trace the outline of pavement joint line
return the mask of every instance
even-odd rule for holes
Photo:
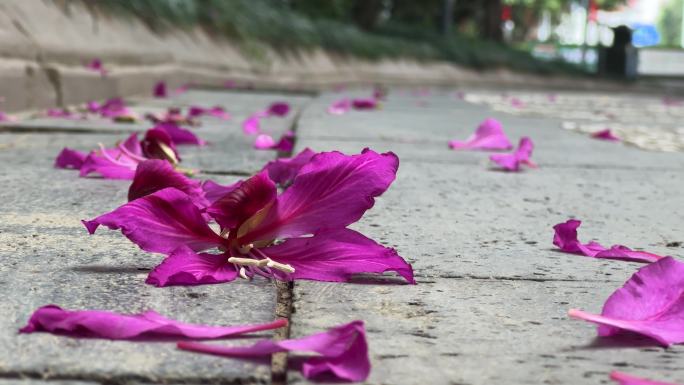
[[[254,172],[250,172],[238,170],[199,170],[199,174],[213,175],[228,176],[251,176],[255,173]]]
[[[275,280],[276,294],[276,303],[275,314],[276,318],[282,318],[288,320],[288,325],[274,331],[274,340],[284,340],[290,338],[291,326],[294,298],[294,283]],[[271,360],[271,385],[286,385],[288,382],[287,374],[288,368],[288,352],[274,353]],[[295,133],[294,139],[296,142],[296,134],[302,111],[308,107],[308,102],[297,110],[288,130]],[[293,156],[292,151],[278,151],[276,158],[284,158]]]
[[[443,274],[435,276],[421,276],[416,274],[414,277],[427,279],[434,278],[448,279],[479,280],[506,281],[517,281],[540,282],[590,282],[601,283],[622,282],[617,280],[580,279],[568,278],[541,278],[529,277],[485,276],[471,275],[469,274],[461,275]]]
[[[47,125],[41,126],[34,126],[10,125],[0,124],[0,133],[19,133],[42,134],[88,134],[131,134],[131,129],[127,130],[123,129],[119,130],[114,129],[105,131],[103,132],[101,129],[85,127],[56,127]]]
[[[179,384],[208,385],[242,385],[263,384],[256,378],[252,377],[232,380],[220,377],[213,378],[184,376],[159,378],[154,376],[147,376],[131,373],[107,376],[109,375],[93,372],[79,372],[68,374],[51,372],[49,368],[43,371],[32,370],[0,371],[0,380],[20,379],[22,380],[29,379],[47,381],[80,381],[97,382],[103,385],[126,385],[132,383],[155,384]]]

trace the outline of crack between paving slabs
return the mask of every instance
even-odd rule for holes
[[[291,323],[291,316],[293,312],[293,293],[294,283],[275,280],[276,294],[276,300],[275,317],[285,319],[289,322],[287,326],[275,330],[273,339],[277,340],[290,339]],[[286,385],[288,382],[287,378],[288,362],[288,352],[274,353],[271,360],[271,385]],[[308,103],[299,108],[296,113],[288,130],[296,133],[300,117],[303,110],[307,108]],[[286,152],[278,151],[276,158],[292,157],[292,151]],[[298,137],[294,136],[293,149]]]

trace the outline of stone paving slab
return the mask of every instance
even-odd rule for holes
[[[323,283],[295,283],[296,311],[293,317],[294,333],[298,335],[356,319],[362,319],[366,322],[373,369],[367,384],[607,384],[610,370],[619,370],[665,380],[683,381],[684,371],[678,363],[684,356],[683,347],[664,349],[639,339],[635,347],[615,346],[617,341],[595,340],[595,328],[589,324],[569,319],[566,315],[568,309],[575,306],[599,313],[603,301],[615,288],[615,283],[591,282],[545,282],[439,278],[434,280],[420,280],[416,286],[377,286]],[[307,382],[295,374],[291,383]]]
[[[501,121],[505,131],[515,146],[521,136],[530,136],[535,144],[533,158],[539,165],[563,168],[567,167],[656,168],[681,170],[684,166],[684,156],[678,153],[649,152],[648,156],[639,156],[644,150],[618,143],[600,141],[583,134],[562,130],[560,121],[546,118],[519,116],[488,110],[480,106],[469,107],[467,103],[451,99],[434,101],[436,110],[427,113],[424,108],[415,107],[405,98],[394,98],[390,95],[380,111],[353,111],[343,116],[330,116],[325,111],[330,101],[317,99],[310,105],[300,121],[298,130],[300,138],[315,141],[323,149],[349,149],[355,152],[357,148],[369,147],[393,150],[404,160],[439,161],[450,163],[488,163],[488,154],[484,152],[450,150],[447,144],[450,139],[464,140],[473,133],[478,124],[487,117],[493,117]],[[626,151],[635,156],[625,156]]]
[[[232,284],[157,289],[143,283],[147,272],[161,260],[161,256],[144,253],[118,233],[105,230],[89,236],[78,220],[93,217],[124,202],[127,184],[122,181],[87,180],[72,173],[56,179],[54,170],[42,170],[31,167],[3,175],[0,184],[14,187],[2,194],[5,204],[0,211],[0,253],[4,262],[0,271],[0,285],[5,293],[3,314],[0,318],[0,346],[0,373],[9,374],[33,373],[78,378],[138,378],[153,382],[159,378],[191,382],[202,382],[207,379],[227,383],[234,381],[265,381],[269,375],[268,368],[177,351],[172,343],[156,343],[148,344],[91,340],[74,340],[43,334],[17,335],[16,330],[24,324],[34,308],[51,303],[73,309],[91,308],[125,312],[138,312],[151,308],[169,317],[191,322],[227,325],[271,321],[275,307],[275,289],[267,281],[239,282]]]
[[[390,97],[380,111],[331,116],[323,112],[327,102],[314,101],[304,113],[299,124],[298,150],[308,146],[318,151],[338,149],[352,154],[367,146],[379,151],[395,150],[401,161],[397,180],[354,228],[397,251],[413,264],[419,285],[381,284],[395,281],[360,279],[354,284],[332,284],[301,281],[295,284],[295,310],[291,331],[297,337],[354,319],[366,320],[374,366],[369,384],[587,384],[608,383],[608,371],[616,369],[665,380],[684,380],[684,372],[675,365],[683,348],[661,349],[642,343],[638,348],[616,348],[606,341],[596,342],[594,326],[569,319],[565,314],[571,306],[599,313],[602,304],[641,264],[593,259],[554,251],[552,226],[573,216],[584,221],[579,233],[581,241],[597,240],[606,245],[618,243],[663,254],[684,256],[682,246],[668,247],[682,240],[681,229],[684,215],[675,208],[684,206],[681,190],[682,154],[660,154],[593,140],[558,128],[559,121],[504,115],[455,101],[456,107],[443,101],[417,108],[411,100]],[[533,158],[542,168],[515,174],[491,170],[485,153],[457,153],[446,149],[446,139],[468,137],[478,122],[489,115],[501,119],[511,139],[529,134],[538,145]],[[295,382],[307,382],[295,375]]]
[[[17,330],[26,323],[32,311],[43,305],[53,303],[69,309],[98,309],[131,313],[152,309],[166,316],[187,322],[222,325],[233,325],[272,321],[275,313],[276,291],[272,283],[262,279],[251,282],[239,281],[227,285],[157,288],[144,284],[144,279],[151,268],[161,261],[162,256],[143,252],[117,232],[102,229],[90,237],[79,221],[111,210],[124,202],[129,182],[77,177],[77,171],[52,169],[54,158],[64,145],[84,150],[93,148],[97,142],[112,143],[123,136],[109,133],[64,133],[58,129],[53,133],[0,133],[0,160],[4,165],[0,174],[3,204],[0,208],[0,256],[4,262],[0,267],[0,288],[4,294],[2,303],[4,310],[0,318],[0,384],[23,383],[42,384],[41,379],[51,379],[50,383],[117,383],[146,384],[153,383],[186,384],[203,383],[234,384],[266,383],[270,377],[270,368],[239,361],[178,351],[173,343],[135,343],[122,341],[78,340],[44,334],[18,335]],[[232,133],[216,122],[198,129],[208,131],[212,145],[202,149],[186,147],[181,150],[187,166],[214,170],[223,174],[253,172],[275,157],[275,152],[258,152],[251,149],[239,131]],[[201,175],[225,183],[234,182],[239,176]]]

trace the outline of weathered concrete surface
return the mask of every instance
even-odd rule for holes
[[[365,319],[374,367],[368,384],[585,384],[608,383],[607,374],[615,369],[675,382],[684,380],[684,372],[675,364],[684,352],[680,346],[664,350],[642,341],[635,347],[616,346],[613,341],[595,340],[594,326],[567,318],[566,311],[572,307],[600,313],[602,302],[641,265],[625,262],[598,260],[554,251],[552,226],[573,216],[584,221],[579,234],[584,242],[594,238],[604,244],[620,243],[674,256],[684,255],[681,231],[684,216],[676,207],[684,207],[684,197],[681,193],[684,155],[653,153],[560,130],[558,120],[510,116],[460,102],[439,93],[422,99],[392,91],[382,110],[329,117],[325,112],[328,103],[341,95],[328,95],[309,106],[299,123],[298,149],[358,151],[365,147],[398,153],[401,163],[397,181],[355,227],[370,237],[394,248],[412,263],[418,280],[417,286],[376,284],[333,284],[298,281],[295,285],[295,310],[292,326],[293,336],[303,335],[354,319]],[[516,174],[491,170],[486,153],[449,151],[445,141],[469,136],[480,121],[491,115],[499,118],[513,141],[523,135],[531,136],[536,145],[533,159],[541,168]],[[295,382],[306,381],[295,375]]]
[[[272,283],[259,279],[252,282],[239,281],[226,285],[210,285],[195,287],[155,288],[144,283],[147,272],[162,260],[162,256],[143,252],[117,232],[101,229],[93,236],[88,235],[80,220],[95,217],[124,203],[129,182],[78,177],[77,171],[52,169],[54,158],[64,145],[84,150],[93,149],[98,142],[113,143],[126,135],[116,134],[94,122],[90,122],[91,133],[70,133],[70,121],[55,119],[52,133],[0,133],[0,183],[3,203],[0,207],[0,284],[3,311],[0,317],[0,384],[42,384],[41,379],[49,379],[51,383],[182,384],[209,383],[224,384],[263,383],[270,379],[270,367],[178,351],[172,342],[142,343],[71,339],[39,333],[19,336],[17,332],[36,308],[51,303],[70,309],[98,309],[131,313],[153,309],[166,316],[188,322],[222,325],[235,325],[270,321],[274,319],[276,307],[276,290]],[[208,118],[198,132],[213,144],[201,149],[186,147],[181,148],[186,167],[207,169],[223,175],[200,174],[199,178],[212,178],[223,184],[234,181],[241,175],[255,171],[276,155],[271,151],[253,151],[250,138],[244,138],[239,122],[250,113],[266,107],[266,101],[281,99],[282,95],[247,95],[231,94],[211,97],[189,93],[184,98],[199,105],[225,104],[235,115],[230,123]],[[275,133],[284,132],[292,123],[290,119],[269,120],[267,129]],[[306,98],[283,98],[292,103],[296,110]]]

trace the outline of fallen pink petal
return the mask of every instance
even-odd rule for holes
[[[166,83],[163,81],[158,81],[153,88],[153,96],[157,98],[165,98],[168,96],[167,91]]]
[[[352,107],[356,110],[367,110],[376,109],[379,107],[379,103],[377,99],[373,98],[358,98],[352,100]]]
[[[290,367],[299,370],[305,378],[315,381],[334,381],[357,382],[366,380],[370,374],[371,366],[368,354],[368,348],[363,321],[354,321],[347,324],[341,325],[324,332],[297,339],[276,341],[270,340],[262,340],[250,346],[227,346],[190,342],[178,342],[178,348],[188,351],[241,359],[269,358],[273,354],[278,352],[305,353],[305,355],[289,355]]]
[[[592,138],[609,141],[620,141],[620,138],[614,135],[610,129],[606,129],[599,131],[592,134],[591,135]]]
[[[612,371],[610,374],[610,379],[615,381],[619,383],[619,385],[678,385],[678,384],[666,382],[654,381],[639,377],[634,376],[629,374],[617,371]]]
[[[197,339],[214,339],[223,338],[279,328],[287,325],[287,320],[279,319],[270,323],[228,327],[193,324],[185,323],[169,319],[151,310],[140,314],[125,314],[96,310],[85,310],[77,311],[65,310],[55,305],[46,305],[36,310],[30,318],[27,325],[20,329],[20,333],[46,332],[58,335],[80,338],[98,338],[114,340],[156,340],[166,338],[172,338],[176,340],[184,338]]]
[[[350,99],[345,98],[335,101],[328,107],[327,112],[333,115],[342,115],[350,111],[352,107],[352,103]]]
[[[503,131],[501,123],[497,120],[492,118],[488,118],[479,125],[474,133],[464,141],[453,140],[449,142],[449,147],[456,150],[484,150],[488,151],[495,150],[509,150],[514,147]]]
[[[275,140],[270,135],[264,134],[259,134],[256,138],[254,144],[254,148],[257,149],[272,149],[276,144]]]
[[[266,112],[268,116],[277,116],[282,117],[286,116],[289,112],[290,110],[290,106],[288,103],[284,102],[273,102],[269,107]]]
[[[649,263],[657,261],[665,257],[647,252],[634,250],[622,245],[613,245],[609,249],[594,241],[584,244],[579,241],[577,230],[581,224],[580,220],[571,219],[563,223],[558,224],[554,226],[554,236],[553,243],[564,252],[582,255],[590,257],[612,259]]]
[[[101,76],[105,76],[108,72],[104,67],[100,58],[95,58],[88,63],[86,64],[86,68],[99,73]]]
[[[14,116],[10,115],[4,112],[0,111],[0,122],[13,122],[19,120]]]
[[[598,324],[598,336],[603,337],[621,336],[626,332],[640,334],[651,338],[664,346],[684,343],[684,263],[678,261],[671,257],[666,257],[641,268],[619,289],[610,296],[604,305],[600,315],[588,313],[577,309],[571,309],[568,313],[570,317]]]
[[[260,125],[260,119],[264,117],[264,112],[259,112],[248,117],[242,124],[243,133],[250,135],[258,134],[261,130]]]
[[[524,136],[520,141],[518,147],[515,152],[507,154],[494,154],[490,155],[489,159],[506,171],[517,172],[521,170],[521,165],[525,165],[532,168],[538,167],[535,163],[530,160],[534,146],[530,138]]]
[[[178,124],[170,122],[158,123],[154,128],[166,132],[170,137],[174,144],[183,144],[203,146],[206,142],[198,137],[195,133],[187,129],[180,127]]]
[[[55,168],[63,168],[80,169],[82,166],[87,156],[86,153],[74,150],[68,148],[64,148],[57,157],[54,164]]]
[[[294,146],[294,140],[295,136],[292,131],[288,131],[276,142],[270,135],[262,134],[258,135],[255,141],[254,146],[255,149],[266,150],[273,150],[285,152],[291,152]]]

